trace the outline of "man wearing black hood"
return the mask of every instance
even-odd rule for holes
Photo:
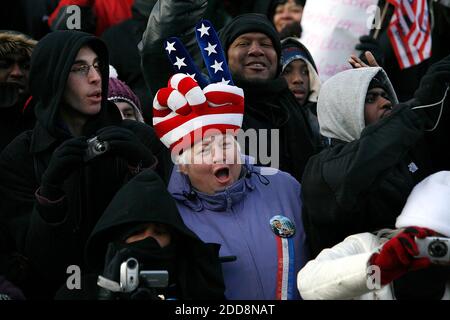
[[[223,299],[225,289],[218,255],[220,246],[216,244],[204,244],[183,222],[174,201],[161,180],[153,170],[145,170],[120,189],[97,223],[87,243],[86,250],[86,260],[90,271],[96,276],[87,278],[83,292],[69,292],[65,289],[60,291],[57,298],[66,299],[157,299],[156,293],[161,294],[166,298],[173,298],[186,300],[201,299]],[[120,283],[120,265],[132,256],[139,261],[139,269],[148,271],[165,270],[169,273],[168,287],[156,289],[145,285],[141,278],[139,287],[130,292],[113,292],[101,289],[96,285],[98,273],[109,280]]]
[[[99,39],[86,33],[74,31],[57,31],[46,36],[37,45],[32,55],[30,74],[30,90],[36,102],[35,109],[37,123],[34,129],[18,136],[0,155],[0,211],[15,239],[17,250],[29,258],[37,283],[40,297],[53,294],[54,290],[63,283],[68,265],[82,265],[82,255],[84,244],[97,220],[117,191],[129,178],[143,167],[155,166],[159,143],[150,127],[134,121],[122,120],[118,108],[107,100],[108,84],[108,54],[105,44]],[[98,146],[102,147],[103,154],[96,153]],[[98,139],[96,143],[86,141],[95,137]],[[98,155],[88,158],[89,153]]]
[[[279,169],[288,172],[300,181],[307,161],[315,150],[311,129],[308,123],[304,110],[299,109],[295,97],[291,92],[284,78],[280,76],[281,66],[279,62],[281,57],[281,44],[276,30],[264,15],[251,13],[237,16],[220,31],[220,37],[228,62],[229,67],[236,85],[243,88],[245,96],[245,111],[242,129],[268,129],[267,150],[271,150],[271,135],[270,130],[275,129],[279,130],[280,139],[279,144]],[[257,156],[257,161],[263,165],[274,165],[274,164],[261,163]],[[273,157],[277,155],[269,155]]]

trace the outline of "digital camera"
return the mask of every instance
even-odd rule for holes
[[[438,263],[438,264],[443,262],[448,263],[450,262],[450,238],[438,237],[427,237],[422,239],[416,238],[415,241],[418,247],[419,253],[418,257],[428,257],[432,263]]]
[[[88,161],[108,151],[109,147],[109,143],[105,141],[100,141],[97,136],[87,140],[88,148],[87,146],[86,152],[84,156],[84,161]]]
[[[164,288],[168,286],[169,275],[167,270],[146,270],[140,271],[138,261],[134,258],[130,258],[121,263],[120,272],[120,285],[122,292],[131,292],[137,289],[141,285],[150,288]]]

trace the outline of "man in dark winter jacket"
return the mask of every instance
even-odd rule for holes
[[[63,285],[55,298],[67,300],[101,300],[142,299],[155,300],[162,299],[161,294],[166,299],[171,298],[187,300],[200,299],[223,299],[225,291],[218,254],[219,246],[215,244],[205,244],[184,224],[174,202],[162,181],[153,170],[145,170],[130,181],[120,189],[97,223],[87,243],[85,253],[88,269],[82,279],[81,290],[69,290]],[[139,262],[139,271],[158,271],[160,274],[145,280],[143,275],[135,285],[122,279],[120,266],[130,258],[134,258]],[[161,271],[168,271],[168,278],[163,277]]]
[[[29,97],[29,85],[28,87],[30,61],[31,55],[36,42],[24,34],[13,31],[0,31],[0,151],[18,135],[25,130],[32,129],[35,120],[34,116],[29,109],[24,108],[25,102]]]
[[[158,270],[167,271],[169,276],[167,286],[162,288],[152,288],[151,282],[146,284],[140,277],[138,287],[128,292],[116,292],[109,290],[100,290],[97,286],[97,297],[104,299],[157,299],[156,294],[162,294],[165,299],[172,298],[187,300],[198,299],[223,299],[225,289],[218,255],[220,246],[216,244],[204,244],[183,222],[174,201],[162,181],[153,170],[145,170],[124,186],[116,195],[99,220],[92,233],[86,247],[86,258],[91,270],[105,278],[120,283],[120,265],[128,259],[132,257],[138,260],[140,270],[153,271]]]
[[[86,33],[74,31],[58,31],[49,34],[40,41],[32,54],[30,74],[30,90],[36,102],[35,111],[37,123],[33,130],[24,132],[5,148],[0,156],[0,211],[15,239],[17,250],[28,257],[34,272],[35,284],[30,284],[36,291],[32,293],[44,297],[50,295],[64,282],[68,266],[73,265],[83,266],[82,255],[84,244],[98,219],[117,191],[127,180],[143,168],[157,166],[155,154],[159,154],[159,144],[151,127],[135,121],[123,120],[117,107],[107,100],[109,63],[106,45],[99,39]]]
[[[268,130],[267,150],[278,147],[279,169],[288,172],[300,181],[307,161],[315,150],[311,129],[304,110],[299,108],[295,97],[291,92],[284,78],[280,76],[281,66],[279,62],[281,55],[281,45],[276,31],[271,23],[264,15],[251,13],[237,16],[220,31],[220,38],[227,58],[230,71],[237,86],[243,88],[245,96],[245,109],[243,125],[242,129]],[[279,140],[276,147],[271,144],[271,133],[272,129],[279,130]],[[246,153],[256,157],[258,163],[264,165],[275,166],[275,163],[262,163],[259,156],[246,151]],[[270,154],[272,158],[277,155]]]
[[[412,188],[425,177],[434,172],[446,168],[437,168],[436,164],[430,156],[434,154],[430,144],[424,145],[425,133],[429,130],[430,139],[440,139],[433,127],[445,126],[444,121],[448,124],[448,106],[444,102],[448,90],[446,85],[450,80],[450,56],[431,67],[415,94],[415,99],[406,104],[399,104],[392,86],[385,72],[380,67],[370,67],[349,70],[339,73],[323,84],[318,101],[318,116],[321,134],[331,139],[331,146],[309,160],[303,177],[304,221],[313,256],[317,255],[322,249],[331,247],[349,235],[394,226],[395,220],[400,213]]]

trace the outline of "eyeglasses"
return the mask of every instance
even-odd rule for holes
[[[93,67],[96,72],[100,74],[100,70],[101,66],[99,62],[95,62],[91,65],[87,64],[80,65],[73,67],[72,66],[71,72],[83,76],[88,76],[89,72],[91,67]]]

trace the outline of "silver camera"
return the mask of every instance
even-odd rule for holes
[[[98,277],[97,285],[101,287],[113,292],[118,292],[127,293],[132,292],[140,286],[150,288],[167,288],[169,281],[169,275],[167,270],[152,270],[148,271],[146,270],[140,271],[138,260],[132,257],[121,263],[120,268],[120,283],[113,281],[102,276]]]
[[[436,263],[438,264],[443,262],[447,263],[450,262],[450,238],[438,237],[427,237],[422,239],[416,238],[415,241],[418,247],[419,253],[418,257],[428,257],[432,263]]]
[[[86,152],[84,157],[84,161],[88,161],[108,151],[109,147],[109,143],[105,141],[100,141],[97,136],[87,140],[88,148],[87,146]]]
[[[120,286],[123,292],[131,292],[135,290],[139,285],[139,266],[138,261],[134,258],[130,258],[122,263],[120,269]]]
[[[168,286],[169,275],[167,270],[153,270],[149,271],[145,270],[141,271],[139,269],[139,265],[138,261],[134,258],[130,258],[121,264],[120,271],[120,286],[123,292],[132,292],[138,288],[140,284],[149,288],[164,288]]]

